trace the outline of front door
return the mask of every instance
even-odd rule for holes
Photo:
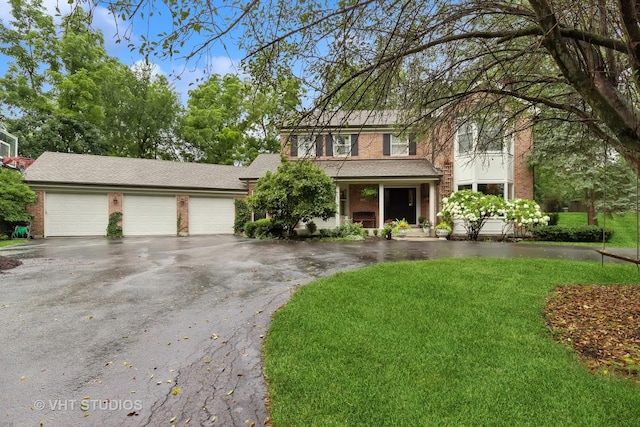
[[[406,219],[409,224],[416,224],[416,188],[385,188],[384,196],[385,214],[384,216],[385,220]]]

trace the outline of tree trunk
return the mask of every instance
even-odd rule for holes
[[[595,210],[594,205],[590,203],[587,207],[587,219],[588,225],[598,225],[597,220],[595,216]]]

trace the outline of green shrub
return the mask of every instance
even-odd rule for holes
[[[306,229],[309,235],[313,235],[316,231],[317,229],[317,225],[312,221],[310,221],[306,223]]]
[[[319,232],[320,237],[322,238],[326,238],[331,237],[332,233],[331,230],[327,229],[320,229]]]
[[[555,225],[557,226],[540,226],[533,228],[533,236],[536,240],[545,241],[574,242],[601,242],[603,235],[603,228],[596,226],[565,227]],[[610,230],[605,231],[605,241],[609,241],[614,233]]]
[[[284,231],[284,224],[280,221],[274,220],[270,218],[264,218],[254,222],[255,226],[255,230],[254,237],[259,239],[270,238],[282,238]]]
[[[549,217],[550,218],[548,224],[550,226],[554,226],[558,224],[559,218],[559,213],[557,212],[552,212],[547,214]]]
[[[252,238],[256,237],[255,236],[256,227],[256,222],[246,222],[244,226],[244,233],[247,237]]]
[[[234,199],[235,210],[234,233],[238,234],[242,233],[245,229],[245,224],[251,221],[251,211],[246,201],[242,199]]]
[[[374,237],[375,236],[377,237],[379,233],[379,229],[376,228],[374,229],[373,230]]]
[[[351,220],[347,220],[338,227],[333,230],[333,237],[344,238],[350,236],[355,236],[364,237],[365,231],[361,223],[355,223]]]
[[[106,235],[109,238],[119,238],[123,237],[123,232],[122,228],[118,223],[122,218],[122,212],[115,212],[110,215],[107,228]]]

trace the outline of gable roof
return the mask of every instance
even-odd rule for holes
[[[441,171],[433,166],[429,161],[423,158],[388,158],[384,159],[366,159],[312,160],[315,164],[323,169],[331,178],[338,179],[379,178],[438,178],[442,176]],[[242,179],[259,179],[268,171],[274,172],[281,163],[279,154],[260,154],[242,175]]]
[[[247,190],[240,178],[244,168],[226,165],[205,164],[148,159],[114,157],[51,152],[45,152],[25,171],[24,178],[28,184],[65,184],[139,187],[176,188],[214,190]]]
[[[377,111],[371,110],[364,110],[344,111],[326,111],[316,114],[312,114],[304,118],[299,122],[291,124],[283,130],[288,131],[313,128],[314,129],[339,128],[373,128],[388,127],[392,128],[401,125],[402,118],[399,111],[393,110],[381,110]]]

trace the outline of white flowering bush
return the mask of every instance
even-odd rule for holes
[[[488,219],[493,217],[497,217],[506,213],[507,208],[506,203],[502,198],[492,195],[485,195],[481,193],[470,190],[463,190],[452,193],[449,197],[443,198],[442,210],[437,215],[450,221],[451,220],[461,220],[465,229],[467,236],[470,240],[477,240],[480,231]]]
[[[529,235],[534,227],[538,225],[547,225],[550,218],[541,211],[540,207],[535,201],[524,199],[514,199],[507,202],[506,203],[505,217],[503,219],[506,224],[513,224],[514,232],[516,236],[525,236]]]

